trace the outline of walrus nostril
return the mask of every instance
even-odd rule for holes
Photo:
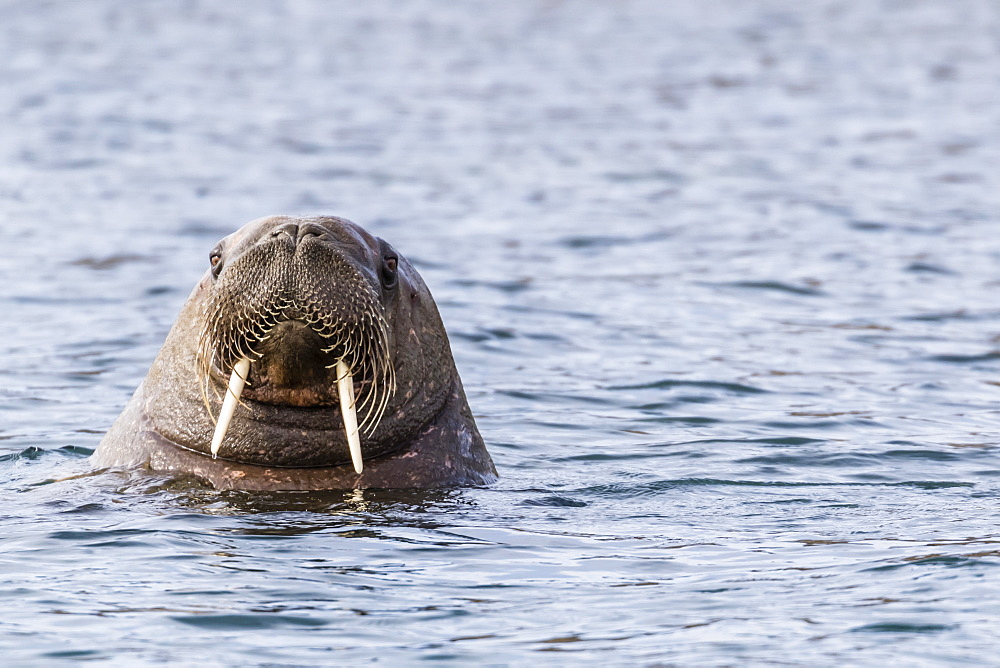
[[[299,225],[295,223],[288,223],[277,228],[271,231],[269,235],[272,238],[276,238],[286,234],[294,243],[297,240],[299,232]]]
[[[327,236],[325,231],[321,226],[311,223],[305,223],[298,227],[297,238],[297,242],[300,243],[306,239],[313,237],[321,238]]]

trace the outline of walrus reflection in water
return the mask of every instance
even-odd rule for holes
[[[350,221],[334,217],[305,218],[274,216],[253,221],[219,243],[210,255],[210,268],[189,297],[148,374],[93,456],[94,463],[103,467],[145,466],[157,471],[185,472],[205,478],[218,488],[282,490],[427,487],[484,484],[496,480],[496,472],[471,414],[438,310],[416,269],[389,245]]]

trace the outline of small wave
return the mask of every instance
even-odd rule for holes
[[[825,296],[825,292],[814,287],[788,284],[780,281],[736,281],[734,282],[715,283],[716,286],[767,291],[776,291],[801,296]]]
[[[472,279],[456,279],[448,282],[449,284],[461,287],[483,287],[499,291],[505,293],[516,293],[521,292],[530,288],[532,281],[531,277],[504,281],[488,281]]]
[[[611,386],[606,389],[614,390],[657,389],[667,389],[691,387],[710,389],[716,389],[737,394],[758,394],[767,393],[768,391],[757,387],[736,383],[716,381],[696,381],[669,379],[664,379],[640,384]]]
[[[848,227],[855,230],[870,232],[880,232],[890,229],[892,226],[886,223],[873,221],[857,220],[853,220],[848,222]]]
[[[956,272],[942,266],[930,263],[922,262],[914,262],[905,267],[905,271],[913,273],[926,273],[944,275],[956,275]]]
[[[659,231],[653,233],[634,237],[603,235],[579,235],[566,237],[557,242],[562,246],[572,249],[606,249],[611,247],[653,243],[670,237],[674,234],[669,231]]]
[[[796,455],[782,454],[780,455],[766,455],[750,457],[736,460],[736,463],[745,464],[759,464],[783,466],[831,467],[838,468],[853,468],[867,466],[878,461],[878,457],[874,455],[840,454],[812,454],[800,456]]]
[[[7,462],[19,460],[36,460],[48,453],[55,453],[76,458],[81,458],[90,456],[95,451],[91,448],[72,445],[67,445],[54,449],[46,449],[35,446],[30,446],[18,452],[8,453],[0,456],[0,462]]]
[[[958,309],[951,311],[921,313],[902,317],[901,320],[905,321],[928,322],[941,322],[953,320],[968,321],[985,321],[994,320],[1000,318],[1000,311],[991,310],[987,311],[972,312],[966,309]]]
[[[896,622],[884,622],[869,624],[851,629],[851,632],[858,633],[934,633],[954,629],[957,625],[937,624],[920,624]]]
[[[880,572],[898,570],[912,567],[933,565],[954,568],[977,566],[997,566],[998,562],[961,555],[929,555],[921,558],[910,558],[900,563],[887,564],[865,569],[870,572]]]
[[[216,630],[266,630],[287,627],[318,627],[327,625],[327,621],[320,619],[298,615],[273,613],[271,614],[196,614],[183,616],[175,615],[170,618],[184,624],[201,628]]]
[[[959,355],[955,354],[951,355],[946,354],[933,356],[928,359],[935,361],[959,364],[963,364],[990,361],[1000,359],[1000,351],[993,351],[976,355]]]
[[[546,507],[585,507],[589,505],[586,502],[568,497],[558,496],[553,495],[546,497],[527,499],[520,505]]]
[[[574,490],[575,495],[593,495],[601,497],[621,497],[648,496],[680,488],[693,487],[749,487],[772,488],[815,488],[824,487],[837,488],[860,487],[912,487],[928,490],[943,488],[952,488],[973,487],[975,483],[950,481],[856,482],[763,481],[757,480],[730,480],[710,478],[684,478],[654,481],[643,483],[619,483],[593,486]]]
[[[125,264],[136,263],[152,263],[159,259],[154,256],[131,253],[120,253],[101,258],[89,256],[83,257],[67,263],[72,266],[80,266],[95,270],[106,270],[113,269]]]
[[[637,419],[636,421],[646,423],[671,424],[676,424],[692,426],[700,426],[720,423],[722,420],[714,418],[697,416],[658,416]],[[653,410],[670,407],[674,404],[660,404],[656,405],[648,405],[651,407],[638,407],[638,410]]]

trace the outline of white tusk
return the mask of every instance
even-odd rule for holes
[[[242,393],[248,375],[251,361],[247,358],[241,358],[234,366],[232,373],[216,426],[211,445],[211,454],[215,459],[227,432],[236,407]]]
[[[339,360],[336,365],[337,382],[342,415],[352,460],[355,470],[359,475],[363,470],[363,464],[355,403],[352,373],[350,368],[343,360]]]

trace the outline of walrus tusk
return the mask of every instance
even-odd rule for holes
[[[350,368],[343,360],[339,360],[336,365],[337,382],[342,415],[352,460],[356,472],[360,474],[363,470],[363,464],[355,403],[352,373]]]
[[[236,407],[238,403],[244,387],[251,363],[248,358],[241,358],[234,366],[227,390],[217,422],[211,445],[211,455],[215,458],[228,429]]]

